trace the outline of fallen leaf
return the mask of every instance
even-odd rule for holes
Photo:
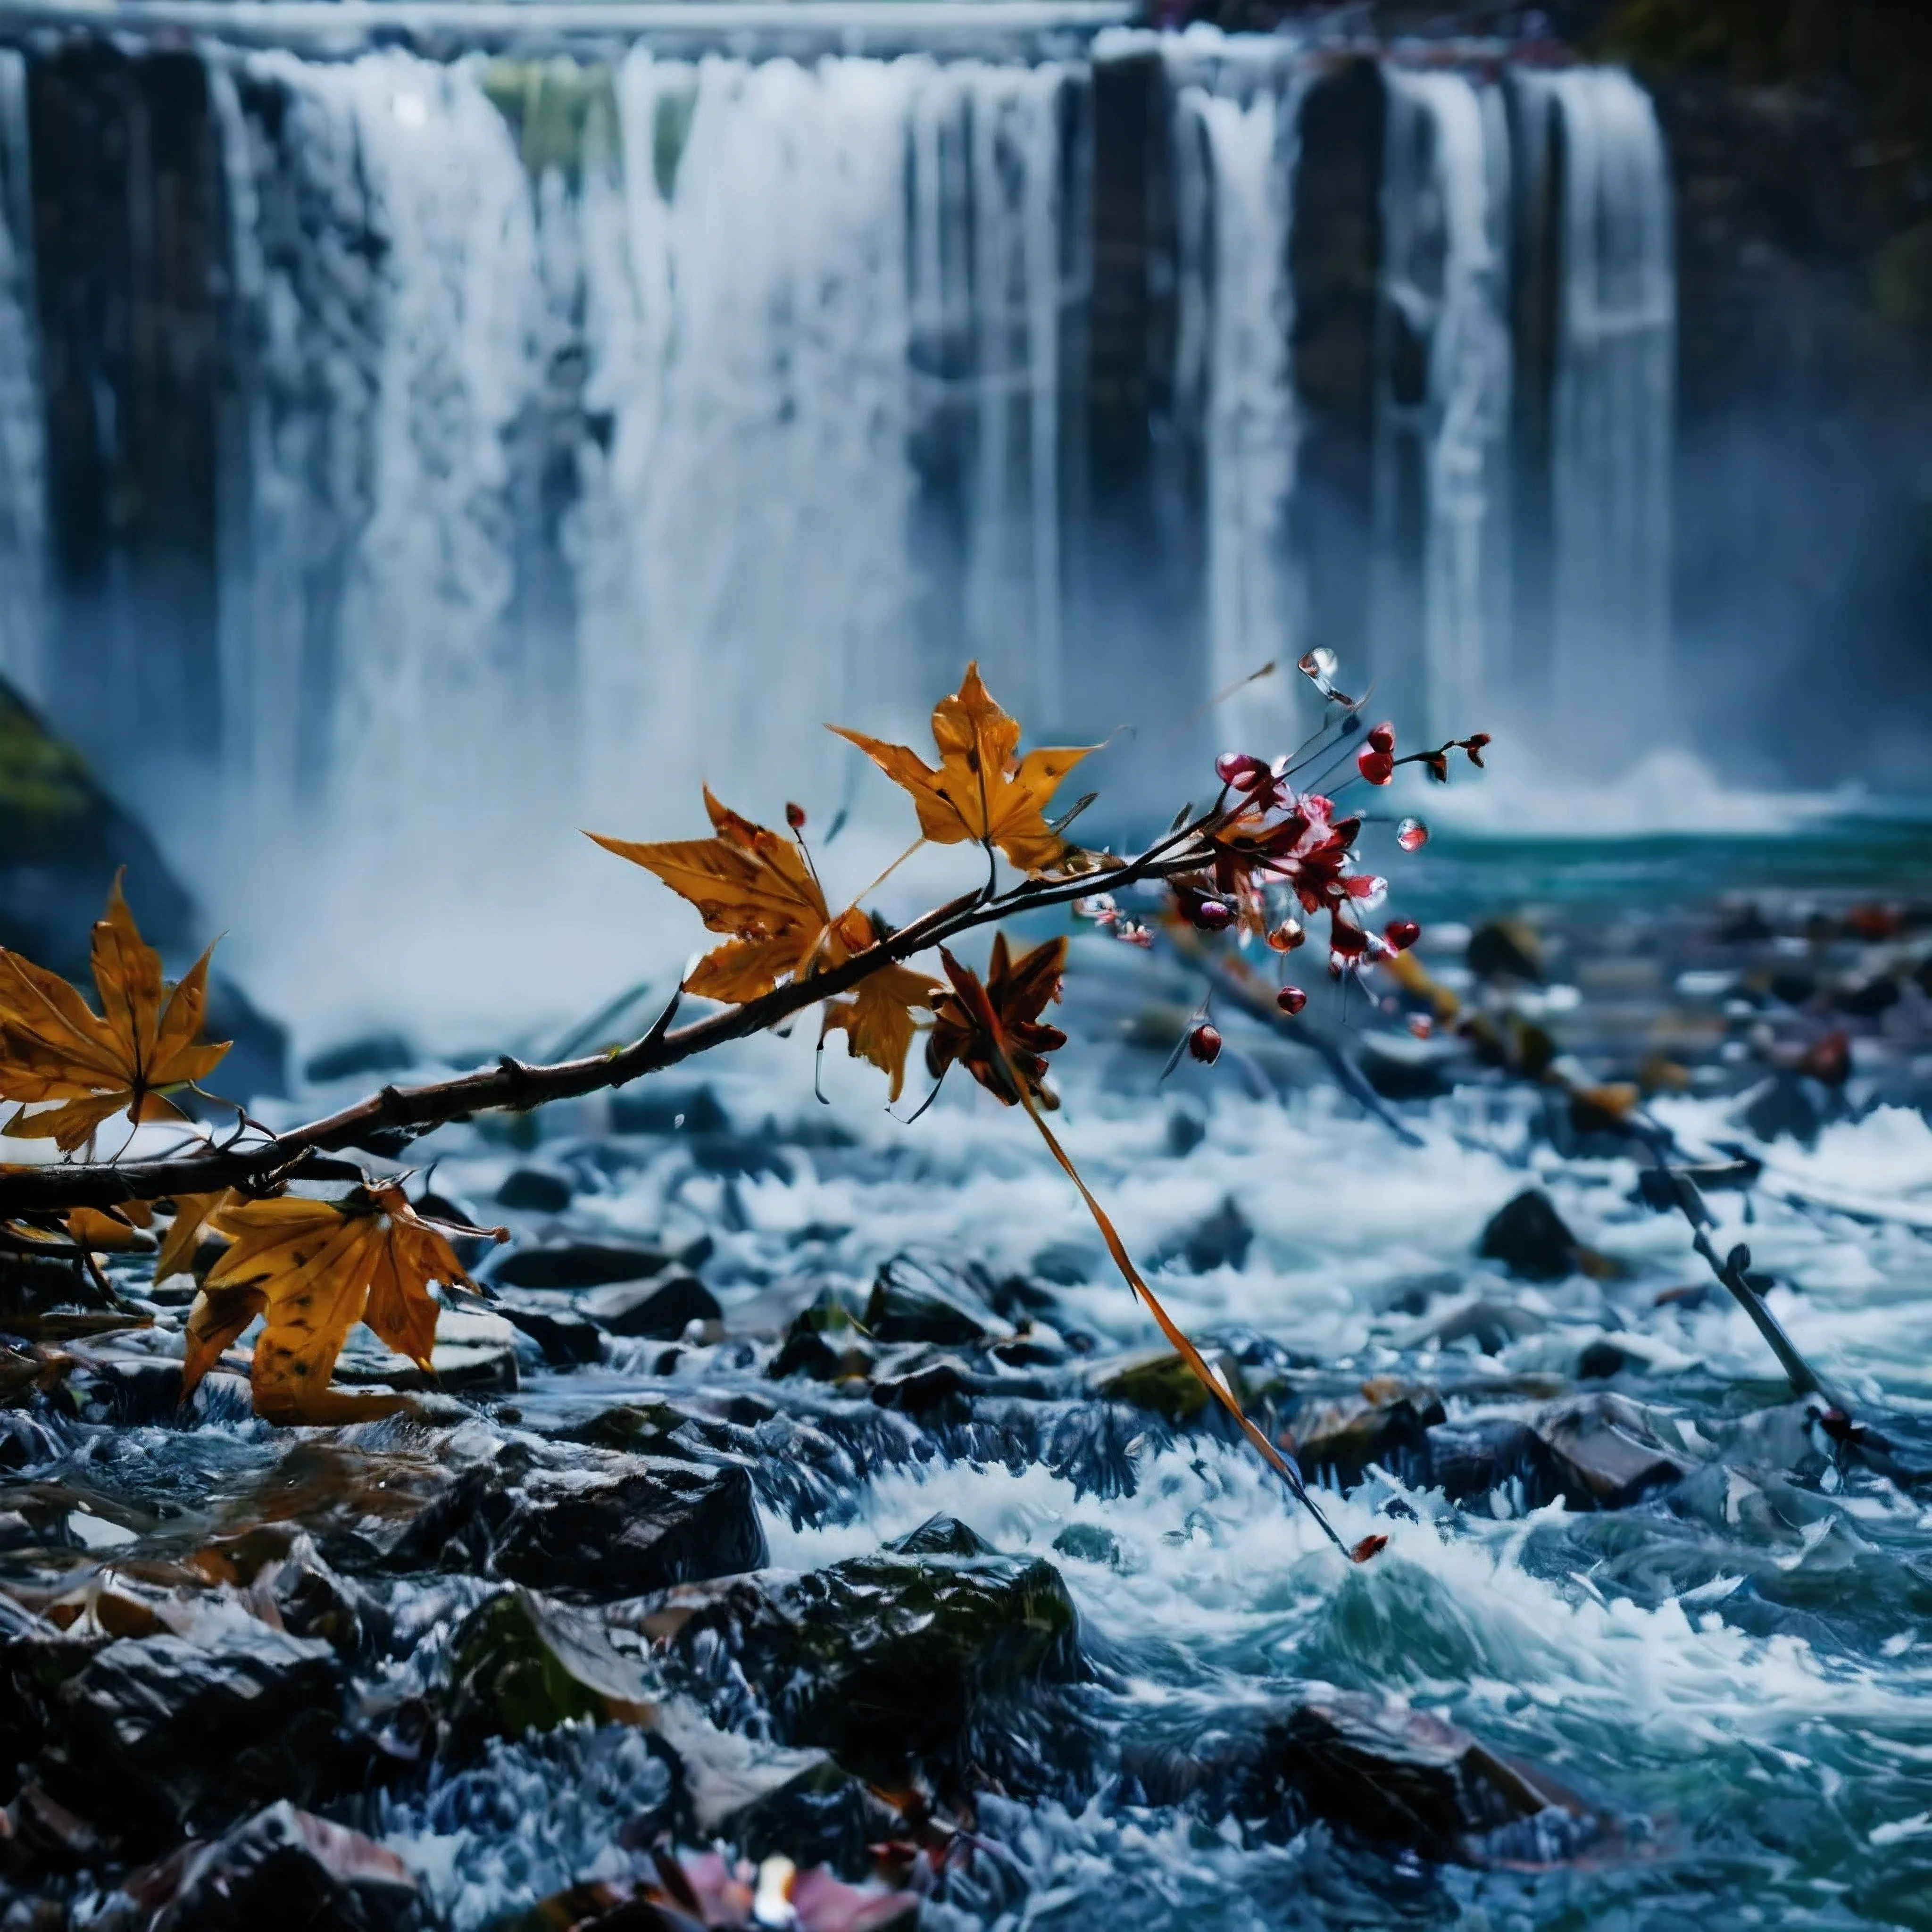
[[[216,1208],[230,1197],[225,1192],[176,1196],[174,1202],[174,1218],[157,1258],[154,1279],[158,1284],[178,1274],[190,1274],[202,1232]]]
[[[22,1103],[4,1132],[18,1138],[52,1138],[63,1153],[81,1146],[111,1116],[124,1111],[130,1123],[180,1116],[165,1093],[206,1076],[228,1052],[228,1044],[200,1042],[212,946],[176,986],[164,982],[159,956],[142,940],[116,879],[104,917],[93,927],[92,964],[103,1012],[98,1016],[69,983],[9,950],[0,949],[0,1097]],[[47,1101],[65,1103],[31,1115],[26,1108]]]
[[[427,1369],[434,1345],[437,1310],[428,1285],[474,1286],[442,1232],[416,1214],[397,1184],[370,1184],[341,1202],[286,1197],[224,1204],[208,1216],[209,1225],[233,1240],[209,1271],[189,1321],[182,1393],[184,1400],[220,1352],[258,1312],[266,1318],[250,1370],[256,1412],[271,1421],[311,1420],[326,1412],[329,1376],[351,1327],[362,1320],[387,1344]]]
[[[915,970],[893,963],[876,968],[848,997],[826,1002],[820,1043],[833,1031],[845,1030],[850,1056],[868,1060],[890,1077],[890,1100],[897,1101],[904,1089],[906,1064],[916,1033],[914,1010],[932,1011],[939,983]],[[868,944],[873,942],[868,921]]]
[[[1067,941],[1064,936],[1046,942],[1013,962],[1004,932],[995,935],[985,983],[943,946],[940,953],[952,990],[934,994],[934,1026],[927,1042],[928,1070],[938,1078],[956,1060],[1006,1106],[1015,1105],[1021,1098],[1006,1071],[1010,1067],[1031,1097],[1051,1110],[1058,1100],[1044,1084],[1047,1055],[1066,1043],[1066,1034],[1037,1018],[1047,1002],[1057,997],[1066,962]]]
[[[83,1205],[70,1211],[65,1218],[66,1232],[76,1246],[98,1252],[130,1253],[152,1245],[130,1217]]]
[[[940,763],[935,770],[911,749],[837,726],[828,728],[862,750],[884,773],[913,795],[923,837],[939,844],[970,842],[998,848],[1016,868],[1032,874],[1052,869],[1070,853],[1070,844],[1045,820],[1044,810],[1058,784],[1094,748],[1036,748],[1019,758],[1020,726],[992,700],[971,663],[956,694],[941,700],[932,713],[932,730]]]
[[[640,844],[587,834],[607,850],[648,870],[697,908],[707,928],[732,938],[702,959],[684,985],[693,994],[730,1004],[745,1004],[771,992],[783,979],[802,976],[836,937],[822,891],[796,842],[744,818],[721,804],[706,788],[704,798],[716,832],[709,838]],[[859,944],[871,944],[869,925]]]

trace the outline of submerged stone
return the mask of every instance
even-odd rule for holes
[[[991,1304],[994,1288],[990,1278],[976,1267],[952,1268],[928,1258],[901,1254],[885,1262],[875,1280],[862,1320],[866,1331],[882,1342],[921,1342],[951,1347],[980,1344],[1011,1337],[1012,1326],[995,1314]]]
[[[993,1546],[967,1525],[951,1516],[940,1512],[931,1516],[913,1530],[885,1546],[894,1553],[913,1556],[978,1557],[997,1554]]]
[[[1202,1420],[1214,1400],[1186,1361],[1168,1347],[1146,1350],[1094,1370],[1090,1385],[1096,1396],[1154,1414],[1178,1427]],[[1246,1402],[1247,1394],[1240,1365],[1227,1351],[1209,1347],[1202,1352],[1210,1368],[1222,1375],[1237,1400]]]
[[[1537,1417],[1534,1426],[1543,1440],[1562,1460],[1565,1498],[1572,1507],[1624,1508],[1681,1480],[1690,1472],[1690,1464],[1666,1446],[1645,1421],[1636,1406],[1612,1394],[1580,1396],[1546,1409]]]
[[[677,1274],[662,1282],[611,1286],[594,1292],[578,1304],[580,1311],[608,1333],[625,1337],[671,1340],[680,1337],[691,1322],[716,1322],[722,1313],[715,1296],[693,1275]]]
[[[214,1636],[193,1641],[167,1634],[105,1645],[44,1698],[40,1714],[44,1742],[32,1767],[35,1780],[62,1802],[134,1851],[158,1849],[181,1834],[220,1828],[261,1804],[284,1798],[304,1801],[327,1790],[340,1770],[343,1750],[338,1726],[344,1672],[328,1645],[279,1632],[252,1618],[236,1615]]]
[[[1366,1839],[1400,1844],[1435,1859],[1472,1861],[1498,1853],[1550,1857],[1574,1846],[1584,1828],[1583,1809],[1571,1793],[1542,1774],[1507,1760],[1452,1724],[1366,1696],[1330,1691],[1302,1705],[1269,1733],[1246,1798],[1250,1806],[1275,1798]]]
[[[1581,1246],[1546,1194],[1532,1188],[1518,1194],[1494,1215],[1484,1229],[1477,1250],[1481,1257],[1498,1262],[1525,1280],[1550,1282],[1562,1280],[1580,1270]]]
[[[1254,1228],[1231,1196],[1212,1213],[1156,1250],[1152,1258],[1156,1266],[1178,1264],[1192,1274],[1206,1273],[1224,1266],[1238,1269],[1244,1265],[1253,1240]]]
[[[499,1206],[512,1211],[554,1215],[563,1213],[568,1208],[575,1191],[568,1177],[556,1169],[524,1167],[514,1169],[497,1190],[496,1198]]]
[[[1345,1491],[1358,1485],[1375,1465],[1408,1480],[1428,1462],[1430,1429],[1446,1419],[1442,1401],[1433,1390],[1418,1389],[1379,1402],[1364,1399],[1313,1404],[1296,1414],[1293,1429],[1296,1453],[1305,1475],[1312,1481],[1331,1481]]]
[[[818,1747],[872,1782],[894,1782],[921,1764],[956,1779],[969,1764],[1002,1765],[1024,1782],[1047,1775],[1022,1721],[1046,1687],[1070,1684],[1083,1676],[1077,1612],[1057,1571],[1046,1562],[995,1556],[940,1559],[881,1552],[796,1577],[778,1573],[670,1597],[644,1610],[643,1625],[688,1672],[698,1695],[727,1658],[730,1676],[754,1690],[781,1742]],[[1060,1763],[1078,1754],[1063,1716],[1046,1720]]]
[[[284,1802],[263,1810],[210,1844],[190,1846],[129,1882],[127,1891],[141,1917],[128,1921],[157,1932],[260,1932],[263,1927],[285,1926],[305,1932],[409,1932],[422,1924],[416,1879],[397,1855],[364,1836]]]
[[[446,1707],[450,1728],[460,1748],[488,1736],[519,1737],[573,1720],[646,1724],[653,1717],[662,1690],[634,1659],[618,1653],[596,1619],[521,1587],[499,1593],[480,1606],[460,1625],[452,1642]]]

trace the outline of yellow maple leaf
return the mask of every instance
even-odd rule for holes
[[[904,1089],[906,1063],[915,1035],[914,1009],[931,1011],[939,984],[915,970],[893,963],[878,968],[859,984],[850,996],[826,1002],[820,1044],[834,1030],[846,1031],[849,1055],[869,1061],[889,1076],[890,1100],[897,1101]],[[874,942],[872,926],[863,914],[854,913],[842,922],[842,939],[850,940],[854,922],[864,924],[866,945]]]
[[[230,1198],[226,1190],[214,1192],[176,1196],[174,1200],[174,1217],[157,1258],[154,1280],[158,1283],[177,1274],[190,1273],[201,1237],[211,1216],[220,1204]]]
[[[830,964],[842,956],[821,888],[796,842],[724,808],[706,788],[704,798],[716,835],[707,839],[640,843],[587,834],[602,847],[649,871],[696,907],[708,929],[732,936],[729,942],[706,954],[685,983],[693,994],[729,1004],[743,1004],[762,997],[787,977],[802,976],[824,951]],[[857,945],[871,943],[869,926]]]
[[[205,1077],[227,1052],[229,1044],[201,1042],[211,946],[176,986],[164,982],[158,955],[142,940],[116,879],[104,917],[93,927],[92,964],[102,1010],[98,1016],[68,982],[9,950],[0,949],[0,1097],[22,1103],[4,1132],[16,1138],[52,1138],[62,1153],[79,1148],[110,1118],[124,1111],[131,1123],[179,1116],[165,1092]],[[30,1115],[25,1108],[46,1101],[64,1103]]]
[[[1043,811],[1061,779],[1094,747],[1036,748],[1018,758],[1020,727],[992,698],[971,663],[957,693],[938,702],[932,715],[933,735],[940,762],[935,770],[911,749],[838,726],[828,728],[865,752],[878,767],[914,796],[923,837],[939,844],[970,842],[997,847],[1017,868],[1032,874],[1050,870],[1066,855],[1070,845],[1046,822]]]
[[[427,1369],[434,1345],[438,1309],[428,1285],[474,1286],[442,1232],[412,1209],[399,1185],[378,1183],[334,1202],[286,1197],[223,1204],[209,1216],[210,1224],[232,1242],[209,1270],[189,1321],[183,1381],[184,1400],[231,1341],[257,1312],[266,1320],[251,1364],[251,1382],[256,1412],[272,1421],[297,1422],[328,1414],[329,1376],[350,1328],[360,1319],[389,1346]]]

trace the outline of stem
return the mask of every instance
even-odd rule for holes
[[[995,1038],[1004,1072],[1052,1156],[1078,1190],[1123,1278],[1151,1314],[1166,1337],[1204,1388],[1234,1419],[1246,1437],[1283,1479],[1292,1494],[1336,1547],[1353,1560],[1360,1560],[1340,1538],[1307,1491],[1298,1470],[1246,1413],[1238,1401],[1202,1355],[1198,1348],[1173,1320],[1136,1268],[1114,1225],[1044,1120],[1029,1091]]]
[[[980,888],[933,908],[879,944],[836,966],[812,972],[759,998],[671,1029],[676,997],[649,1033],[622,1049],[541,1065],[504,1058],[490,1068],[408,1089],[392,1085],[338,1112],[250,1143],[140,1161],[67,1162],[0,1172],[0,1220],[234,1188],[256,1193],[300,1175],[316,1156],[356,1148],[376,1132],[416,1134],[494,1108],[525,1112],[549,1102],[616,1088],[724,1045],[770,1029],[808,1006],[847,992],[884,967],[1018,912],[1066,904],[1091,894],[1102,880],[1112,886],[1169,876],[1198,866],[1202,855],[1179,842],[1199,836],[1211,817],[1168,836],[1112,872],[1067,879],[1030,880],[988,898]]]

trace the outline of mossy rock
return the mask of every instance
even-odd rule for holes
[[[1172,1351],[1162,1348],[1111,1364],[1098,1372],[1092,1385],[1096,1396],[1155,1414],[1175,1426],[1189,1426],[1204,1420],[1212,1397],[1186,1362]],[[1250,1398],[1238,1363],[1226,1352],[1210,1348],[1203,1352],[1210,1366],[1224,1376],[1234,1398],[1246,1407]]]

